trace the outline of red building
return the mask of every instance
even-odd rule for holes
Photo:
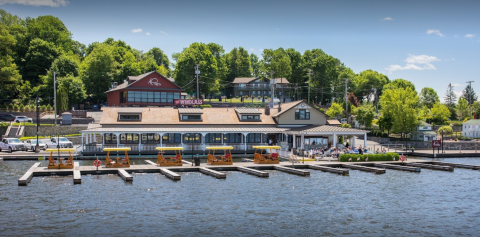
[[[138,76],[129,76],[126,81],[120,85],[116,86],[115,83],[109,91],[107,91],[107,101],[109,106],[169,106],[173,105],[175,99],[182,99],[182,88],[175,84],[173,79],[169,79],[154,70],[153,72],[146,73]]]

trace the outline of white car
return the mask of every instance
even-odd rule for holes
[[[4,138],[0,143],[0,152],[3,150],[5,150],[9,152],[10,153],[14,151],[26,151],[26,147],[24,143],[22,142],[17,138]]]
[[[57,137],[52,137],[48,143],[47,141],[46,148],[57,148],[59,144],[60,146],[60,148],[73,148],[73,143],[66,138],[64,137],[59,137],[58,140],[59,141],[57,144]]]
[[[14,120],[17,123],[24,122],[28,122],[33,123],[33,119],[31,118],[26,117],[28,116],[16,116]]]
[[[35,148],[37,143],[37,139],[27,139],[29,140],[25,140],[24,143],[26,147],[27,150],[35,151]],[[46,144],[41,140],[40,139],[38,143],[39,145],[39,149],[44,150],[46,150]]]

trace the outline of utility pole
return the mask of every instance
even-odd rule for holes
[[[39,102],[38,91],[37,89],[36,98],[36,118],[37,122],[36,129],[36,140],[35,153],[39,153],[39,144],[38,131],[40,123],[39,118]]]
[[[276,73],[272,70],[271,72],[270,70],[271,77],[270,81],[271,91],[271,97],[270,108],[273,108],[274,104],[275,90],[275,86],[276,82],[273,77],[273,74]]]
[[[310,69],[308,69],[308,71],[307,75],[309,76],[308,87],[308,100],[307,100],[310,105],[310,89],[311,85],[310,87],[311,81],[311,75],[313,75],[312,70]]]
[[[198,80],[200,72],[199,69],[199,64],[196,64],[195,68],[194,66],[196,78],[196,98],[199,99],[200,97],[199,86],[199,82]]]
[[[475,81],[468,81],[465,83],[469,83],[469,90],[470,88],[469,95],[469,103],[470,111],[469,118],[472,114],[472,90],[471,83]]]
[[[56,99],[56,72],[54,72],[54,115],[55,127],[57,123],[57,114]]]

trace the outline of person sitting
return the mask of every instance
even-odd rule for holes
[[[378,147],[375,153],[376,154],[380,154],[380,149]]]
[[[383,148],[382,151],[383,154],[386,154],[387,153],[385,148]]]

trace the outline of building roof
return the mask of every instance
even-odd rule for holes
[[[124,107],[120,108],[116,107],[102,107],[103,113],[100,122],[103,125],[132,125],[136,126],[149,125],[208,125],[277,125],[271,116],[265,114],[263,108],[259,108],[261,121],[240,121],[235,110],[231,108],[207,108],[199,109],[195,108],[185,109],[189,111],[196,111],[200,110],[203,112],[202,121],[181,121],[179,118],[179,109],[175,109],[171,107],[148,107],[140,108]],[[133,109],[142,110],[142,119],[140,122],[124,121],[118,121],[118,112],[124,112]]]
[[[235,78],[233,82],[231,83],[236,84],[247,84],[257,79],[260,79],[257,77],[258,78],[250,77],[246,77],[244,78]],[[289,81],[285,78],[275,78],[277,84],[289,84]],[[269,81],[271,79],[265,79]]]
[[[424,134],[422,135],[438,135],[433,131],[424,131],[420,133]]]
[[[249,133],[253,132],[258,133],[279,133],[284,132],[288,130],[288,128],[270,127],[263,127],[259,126],[251,127],[223,127],[165,127],[157,128],[135,127],[124,127],[104,128],[106,127],[88,129],[83,131],[90,132],[168,132],[204,132],[213,132],[211,133],[219,132],[217,133],[226,132],[236,132],[241,133],[245,132]]]
[[[240,114],[262,114],[262,111],[258,110],[260,109],[252,108],[236,108],[235,111]]]
[[[277,113],[272,115],[272,117],[277,117],[284,113],[290,109],[303,102],[302,100],[298,100],[300,101],[296,101],[287,103],[279,104],[276,108],[280,107],[281,109],[281,111]]]
[[[289,130],[293,132],[298,131],[302,131],[306,133],[306,134],[311,133],[359,133],[364,134],[362,133],[367,133],[370,131],[357,129],[349,128],[345,128],[334,126],[323,125],[319,126],[311,125],[313,126],[298,127],[292,128]]]
[[[480,123],[480,119],[471,119],[463,123],[465,125],[479,125]]]
[[[276,79],[276,84],[289,84],[289,81],[285,78],[276,78],[275,81]]]
[[[124,89],[136,83],[145,77],[153,73],[156,73],[160,75],[168,80],[180,88],[175,82],[173,78],[168,78],[165,76],[156,71],[153,71],[146,73],[136,76],[128,76],[127,78],[128,80],[114,88],[110,89],[111,90],[106,91],[106,93],[115,91],[119,90]],[[129,82],[129,81],[134,81],[130,83]]]
[[[329,119],[331,120],[327,120],[327,124],[330,125],[341,125],[341,122],[339,120],[335,119]]]

